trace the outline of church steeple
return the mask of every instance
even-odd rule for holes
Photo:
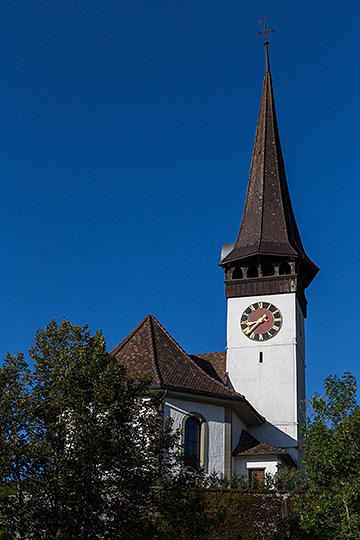
[[[245,204],[239,234],[235,244],[224,246],[221,263],[225,270],[226,297],[247,296],[259,294],[271,294],[285,292],[297,292],[304,310],[306,306],[304,291],[318,272],[318,268],[307,256],[303,247],[292,207],[287,183],[277,122],[268,51],[268,40],[265,44],[266,66],[260,107]]]

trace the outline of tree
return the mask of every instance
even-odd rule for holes
[[[141,540],[153,537],[155,513],[152,488],[159,474],[164,454],[173,444],[172,437],[163,428],[158,397],[149,395],[149,379],[140,377],[135,380],[128,377],[124,367],[106,353],[105,341],[100,331],[92,336],[86,325],[82,328],[63,320],[59,327],[54,320],[43,330],[38,331],[30,355],[34,362],[34,372],[31,377],[22,357],[9,357],[0,373],[0,419],[4,410],[9,412],[8,416],[3,416],[1,429],[12,433],[0,448],[0,462],[3,479],[6,485],[19,489],[22,485],[22,501],[20,505],[20,494],[14,496],[17,503],[5,501],[1,508],[13,533],[22,538],[77,540],[92,538]],[[16,475],[10,464],[14,440],[16,440],[21,463],[20,472]],[[25,406],[14,415],[10,415],[9,392],[13,396],[11,407],[24,402]],[[13,511],[21,508],[22,519]]]
[[[341,377],[331,376],[324,381],[325,397],[315,394],[310,402],[311,410],[307,415],[303,431],[306,453],[304,460],[309,486],[305,494],[295,497],[294,509],[298,517],[298,524],[305,538],[334,539],[353,539],[360,538],[360,410],[356,400],[356,379],[348,372]]]
[[[10,496],[8,495],[13,495],[17,493],[15,489],[9,488],[0,488],[0,499],[6,497]],[[16,540],[16,538],[12,535],[6,531],[2,530],[0,530],[0,540]],[[1,515],[0,518],[1,520]]]
[[[31,375],[22,354],[19,353],[15,356],[8,354],[0,370],[0,485],[15,488],[12,493],[16,492],[16,497],[9,497],[3,502],[7,509],[6,513],[2,518],[2,527],[8,528],[7,520],[10,525],[15,526],[17,531],[22,531],[26,521],[26,496],[29,481],[37,472],[37,465],[34,450],[34,444],[36,440],[36,424],[33,419],[30,389]]]

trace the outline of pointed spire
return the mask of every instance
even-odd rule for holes
[[[265,73],[270,73],[270,66],[269,57],[268,48],[269,42],[267,41],[266,40],[264,44],[265,46],[266,63],[265,66]]]
[[[271,75],[270,71],[266,71],[264,79],[260,110],[256,133],[245,206],[240,230],[236,244],[237,248],[246,248],[254,253],[263,253],[295,255],[300,254],[304,257],[304,251],[293,212],[287,184],[278,128],[275,107]],[[267,45],[266,47],[266,67],[269,67]]]
[[[222,264],[252,256],[264,256],[298,258],[305,264],[303,271],[306,275],[303,285],[304,288],[311,282],[318,270],[316,266],[306,255],[302,244],[292,207],[287,183],[277,122],[268,50],[269,41],[265,40],[265,47],[266,62],[261,101],[251,165],[246,198],[241,225],[237,240],[232,251],[223,259]]]

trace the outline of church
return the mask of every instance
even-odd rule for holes
[[[267,40],[265,39],[266,66],[244,210],[236,243],[226,243],[222,248],[220,264],[225,274],[225,293],[227,300],[227,345],[225,351],[188,355],[153,315],[149,315],[126,337],[111,352],[128,370],[131,375],[139,373],[152,375],[152,389],[162,393],[164,404],[164,419],[171,416],[175,429],[180,428],[185,462],[196,458],[207,474],[214,470],[231,477],[234,473],[262,481],[266,473],[273,474],[284,464],[301,467],[302,453],[300,429],[302,422],[302,403],[305,399],[305,345],[304,324],[307,308],[306,291],[319,269],[306,254],[302,243],[292,207],[286,177],[276,116]]]

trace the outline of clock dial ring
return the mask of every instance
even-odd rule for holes
[[[240,318],[240,327],[245,336],[254,341],[265,341],[276,336],[282,325],[282,316],[280,310],[270,302],[262,301],[258,302],[254,302],[245,309]]]

